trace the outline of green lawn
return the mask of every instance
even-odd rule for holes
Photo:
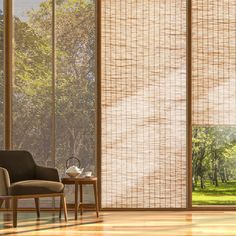
[[[201,189],[198,187],[195,188],[195,191],[192,192],[192,205],[236,205],[236,181],[230,181],[227,183],[223,183],[219,182],[219,187],[216,187],[212,185],[208,182],[206,183],[206,187],[205,189]]]

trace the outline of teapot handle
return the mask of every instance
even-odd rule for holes
[[[69,158],[68,158],[66,162],[66,167],[68,170],[69,166],[69,161],[73,159],[76,159],[78,162],[78,166],[80,169],[81,164],[80,160],[77,158],[73,156]]]

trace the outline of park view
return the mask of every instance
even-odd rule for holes
[[[211,126],[209,127],[193,127],[192,134],[193,139],[192,152],[192,205],[236,205],[236,127],[218,126]]]
[[[55,41],[53,41],[53,0],[14,0],[13,4],[14,26],[14,53],[13,57],[14,61],[12,88],[12,138],[13,148],[30,151],[39,165],[58,167],[61,176],[65,175],[66,161],[70,156],[74,155],[80,159],[82,167],[96,173],[95,152],[95,88],[96,84],[95,73],[96,28],[95,19],[95,0],[55,0]],[[4,84],[3,61],[4,56],[3,43],[4,22],[3,1],[0,1],[0,67],[0,134],[0,147],[4,147]],[[67,190],[67,199],[70,200],[72,190]],[[53,47],[57,53],[53,59]],[[53,62],[56,69],[53,75]]]

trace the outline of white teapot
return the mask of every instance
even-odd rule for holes
[[[67,169],[66,170],[66,174],[70,177],[74,178],[80,176],[82,173],[84,169],[85,168],[80,168],[80,160],[78,158],[74,157],[71,157],[67,160],[66,165]],[[77,160],[78,164],[78,166],[75,165],[69,166],[69,161],[71,161],[73,159]]]

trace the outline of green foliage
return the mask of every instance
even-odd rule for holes
[[[56,166],[64,173],[65,159],[72,155],[78,155],[82,160],[83,166],[95,171],[95,58],[96,32],[95,25],[95,5],[93,1],[83,0],[57,0],[56,13],[56,67],[55,106],[56,128]],[[39,8],[29,10],[26,18],[22,19],[15,17],[15,77],[13,83],[13,141],[15,149],[26,149],[32,152],[39,162],[45,165],[53,165],[51,157],[52,117],[53,116],[52,83],[52,5],[50,0],[47,0],[40,4]]]
[[[207,204],[204,197],[206,192],[212,191],[212,188],[222,188],[222,186],[230,186],[226,184],[230,181],[236,180],[236,173],[235,169],[236,165],[236,127],[210,126],[212,127],[193,127],[193,140],[192,155],[193,189],[193,202],[198,201],[200,196],[205,205]],[[235,187],[234,189],[232,194],[235,194]],[[215,193],[217,194],[218,189]]]
[[[236,182],[235,180],[233,181],[229,181],[226,183],[221,183],[219,187],[214,187],[216,186],[212,185],[210,181],[205,181],[206,188],[204,189],[199,188],[201,187],[197,187],[193,193],[193,199],[192,204],[195,205],[236,205]]]

